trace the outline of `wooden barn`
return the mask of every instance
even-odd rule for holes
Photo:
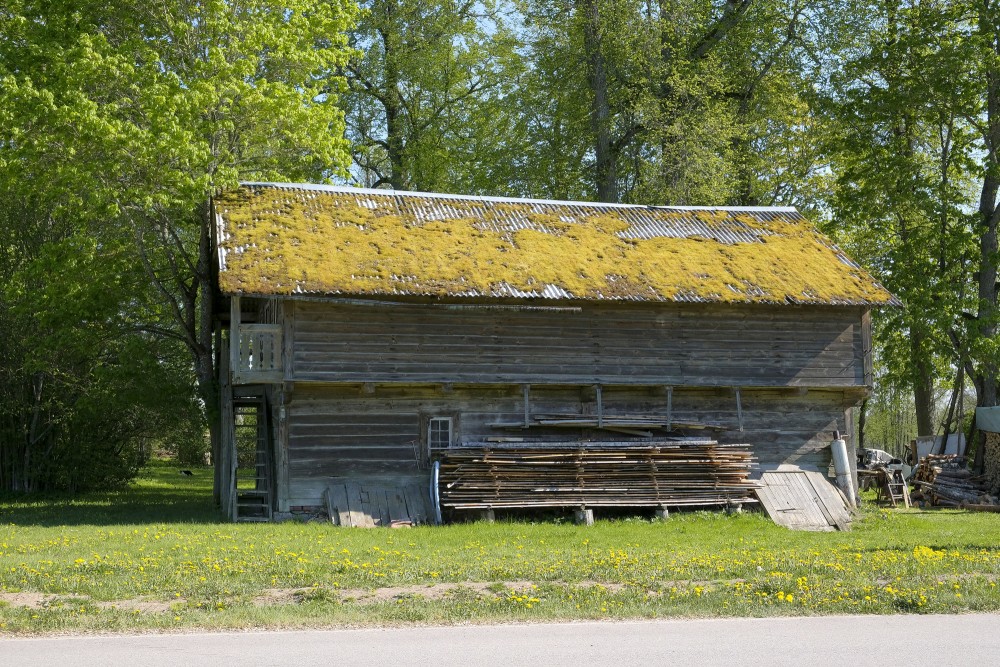
[[[498,474],[484,451],[498,453],[513,470],[538,473],[511,504],[490,503],[490,490],[466,485],[463,507],[527,506],[564,482],[546,457],[604,457],[587,470],[607,479],[630,466],[670,470],[669,453],[702,445],[714,448],[704,468],[716,470],[727,457],[754,458],[762,469],[793,465],[826,473],[834,431],[852,435],[851,412],[872,386],[869,308],[896,303],[891,295],[792,208],[655,207],[480,197],[296,184],[249,183],[214,200],[223,350],[219,379],[222,393],[224,502],[237,521],[328,510],[343,522],[385,524],[432,521],[441,501],[430,481],[438,458],[473,453],[486,477]],[[666,494],[655,476],[606,486],[595,505],[700,504]],[[645,484],[656,486],[645,495],[631,490]]]

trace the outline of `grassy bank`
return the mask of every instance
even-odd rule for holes
[[[760,515],[678,514],[663,525],[642,520],[599,521],[593,528],[557,523],[500,523],[392,530],[337,529],[322,523],[230,524],[218,522],[210,503],[211,470],[204,469],[187,478],[170,466],[158,463],[130,490],[69,500],[0,497],[0,632],[31,632],[185,628],[298,627],[341,624],[575,619],[678,616],[1000,611],[1000,515],[944,511],[868,511],[851,533],[795,533],[779,528]]]

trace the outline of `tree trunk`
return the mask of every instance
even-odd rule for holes
[[[217,506],[221,501],[221,471],[217,464],[221,447],[220,406],[219,388],[213,346],[215,306],[212,263],[212,219],[210,202],[205,202],[200,213],[201,227],[195,276],[198,287],[195,296],[198,315],[197,326],[193,337],[196,343],[192,348],[199,397],[203,402],[209,430],[210,445],[214,467],[213,498]]]
[[[1000,212],[997,208],[997,198],[1000,187],[1000,66],[996,65],[1000,53],[1000,26],[996,10],[989,2],[983,1],[979,5],[978,28],[990,46],[990,53],[985,57],[986,115],[983,137],[986,149],[983,182],[978,209],[979,263],[977,334],[980,341],[994,341],[998,332],[997,317],[998,240],[997,225]],[[997,406],[997,381],[998,365],[993,349],[988,349],[978,367],[975,382],[977,393],[977,407]],[[977,447],[974,469],[981,473],[983,464],[982,447]]]
[[[384,95],[380,100],[385,111],[386,123],[386,151],[390,166],[388,180],[391,187],[396,190],[409,190],[411,180],[408,171],[405,158],[406,140],[405,142],[406,127],[400,89],[400,73],[395,59],[398,57],[396,41],[400,38],[399,30],[395,24],[395,13],[396,7],[394,2],[387,2],[384,6],[384,29],[377,30],[382,42],[384,54]]]
[[[922,328],[911,326],[910,332],[911,360],[913,371],[912,384],[917,425],[918,435],[923,436],[934,435],[936,431],[933,421],[934,395],[934,383],[933,370],[930,363],[930,353],[925,349],[926,335]]]
[[[598,201],[616,203],[619,198],[617,175],[617,165],[618,157],[611,139],[611,118],[606,63],[602,51],[600,6],[600,0],[582,0],[578,5],[578,11],[584,19],[584,44],[587,72],[587,78],[592,97],[591,116],[591,129],[594,137],[595,163],[595,183]]]

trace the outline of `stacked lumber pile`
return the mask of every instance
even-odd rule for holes
[[[952,506],[1000,505],[1000,501],[996,496],[991,494],[988,482],[982,477],[973,476],[967,465],[967,457],[952,455],[928,455],[921,459],[913,478],[914,484],[919,490],[919,496],[915,493],[912,498],[930,501],[931,505]]]
[[[995,495],[1000,494],[1000,433],[985,432],[985,439],[984,462],[984,476],[989,486],[989,492]]]
[[[751,495],[757,484],[749,479],[751,470],[756,464],[748,444],[720,444],[711,439],[637,445],[633,442],[613,443],[576,443],[575,447],[478,445],[444,450],[440,459],[439,503],[445,508],[464,509],[568,507],[687,506],[707,506],[755,502]]]

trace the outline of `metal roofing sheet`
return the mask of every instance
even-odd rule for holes
[[[579,299],[694,302],[749,302],[878,305],[899,302],[791,207],[664,207],[418,193],[300,184],[249,183],[216,199],[221,288],[228,293],[488,297],[500,299]]]

